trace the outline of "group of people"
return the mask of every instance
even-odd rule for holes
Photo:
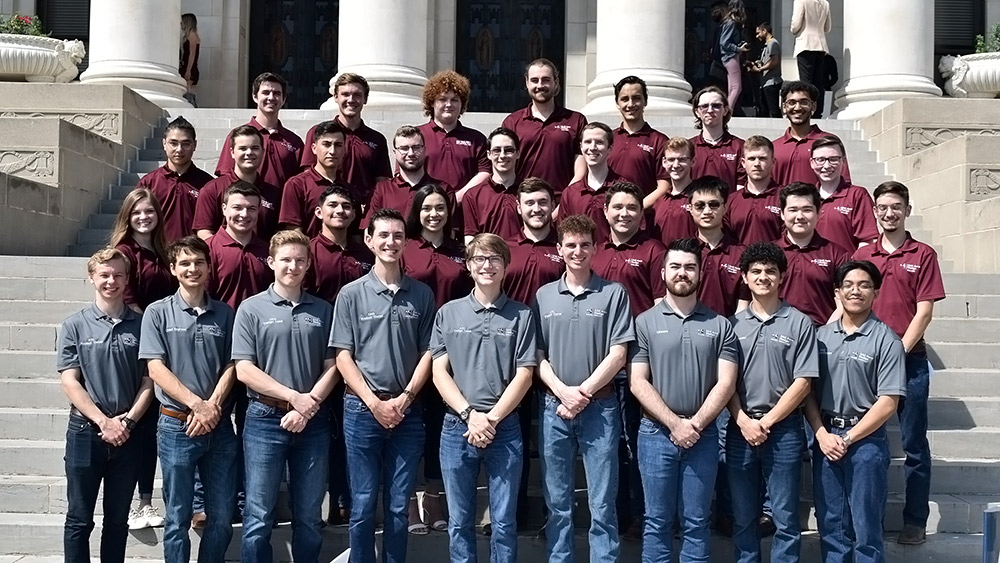
[[[581,455],[586,476],[591,561],[617,561],[621,536],[642,539],[643,561],[670,560],[675,529],[681,532],[681,561],[707,561],[713,497],[717,517],[731,521],[736,561],[759,561],[762,518],[776,527],[772,560],[798,561],[800,539],[799,477],[806,449],[812,448],[813,494],[825,561],[882,561],[889,456],[884,424],[898,411],[907,456],[903,543],[922,543],[928,515],[930,456],[927,440],[928,367],[922,337],[943,290],[935,252],[905,232],[910,193],[900,182],[885,182],[873,194],[851,183],[843,142],[810,123],[818,93],[806,82],[785,82],[779,96],[789,127],[782,137],[740,139],[727,130],[732,111],[722,89],[706,87],[691,100],[697,136],[668,138],[645,122],[646,83],[626,76],[613,89],[623,122],[616,129],[555,104],[561,80],[553,62],[538,58],[525,69],[529,104],[487,135],[461,125],[470,94],[469,80],[450,70],[431,76],[422,95],[428,123],[398,128],[390,142],[361,119],[370,88],[362,76],[342,73],[333,86],[338,115],[311,128],[304,142],[277,119],[287,90],[282,77],[266,72],[253,81],[254,118],[230,132],[213,176],[192,164],[197,133],[183,117],[170,122],[164,134],[165,166],[145,176],[126,199],[114,225],[110,245],[87,262],[96,302],[63,322],[57,367],[73,407],[67,433],[66,561],[87,561],[99,485],[104,482],[103,562],[123,561],[135,483],[147,516],[157,455],[163,475],[165,561],[190,560],[189,526],[204,527],[197,560],[221,561],[232,537],[232,521],[242,519],[242,560],[269,561],[282,480],[287,478],[294,560],[318,561],[324,494],[330,493],[329,523],[349,525],[351,561],[374,562],[377,502],[382,496],[384,561],[404,561],[409,535],[448,530],[452,561],[476,561],[477,476],[485,468],[489,505],[492,561],[514,561],[532,442],[537,445],[547,516],[545,531],[551,561],[572,561],[576,458]],[[426,482],[421,504],[415,497],[421,460]]]

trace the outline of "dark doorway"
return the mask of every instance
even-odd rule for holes
[[[458,2],[456,38],[456,70],[469,78],[472,88],[469,110],[484,112],[509,112],[526,105],[528,101],[524,86],[524,66],[540,56],[550,59],[565,73],[565,0],[531,1],[498,0],[488,1],[463,0]],[[558,103],[563,104],[563,93],[559,94]]]
[[[316,109],[329,98],[329,80],[336,74],[338,61],[338,40],[339,0],[313,0],[306,2],[291,0],[251,0],[249,49],[249,81],[266,70],[283,76],[289,84],[285,108]]]
[[[43,25],[52,38],[66,40],[78,39],[83,41],[87,54],[78,66],[81,75],[89,67],[89,38],[90,0],[48,0],[38,3],[38,15]]]

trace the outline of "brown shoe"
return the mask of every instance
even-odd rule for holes
[[[922,545],[926,540],[926,531],[923,527],[912,525],[904,525],[904,526],[897,539],[897,543],[903,545]]]
[[[196,512],[192,517],[191,524],[191,528],[197,530],[204,529],[206,525],[207,516],[205,512]]]

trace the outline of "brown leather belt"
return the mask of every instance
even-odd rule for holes
[[[642,417],[646,418],[659,424],[659,419],[655,417],[650,413],[644,409],[642,409]],[[676,416],[681,419],[691,419],[693,415],[684,415],[675,413],[675,417]]]
[[[178,420],[182,422],[187,422],[189,416],[189,412],[184,412],[172,410],[165,407],[161,405],[159,409],[160,413],[167,416]]]
[[[259,395],[253,399],[261,403],[287,412],[295,409],[290,402],[276,399],[263,395]]]
[[[593,393],[591,398],[598,399],[606,399],[615,396],[615,385],[613,380]],[[555,396],[554,392],[546,386],[545,388],[545,393],[551,396]]]
[[[398,397],[403,394],[402,392],[394,395],[394,394],[386,392],[377,392],[373,391],[373,394],[381,401],[385,401],[397,398]],[[345,394],[354,396],[359,397],[359,396],[348,384],[345,388]]]

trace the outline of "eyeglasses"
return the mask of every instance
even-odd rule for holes
[[[797,100],[793,99],[794,100],[786,100],[782,105],[787,108],[800,107],[809,107],[813,102],[807,99],[801,99]]]
[[[194,142],[188,140],[182,141],[170,140],[166,143],[171,149],[175,149],[180,148],[184,150],[191,150],[194,146]]]
[[[895,213],[900,214],[904,212],[905,208],[904,204],[882,205],[881,204],[875,206],[876,213],[879,215],[883,215],[887,213],[890,209]]]
[[[843,157],[838,156],[834,157],[812,157],[811,160],[815,163],[821,165],[829,164],[834,165],[838,165],[843,161]]]
[[[489,149],[489,154],[494,156],[498,156],[502,155],[509,156],[515,154],[517,151],[517,149],[513,147],[497,147]]]
[[[854,289],[858,289],[859,291],[868,292],[874,290],[874,284],[870,282],[861,282],[857,284],[850,282],[845,282],[839,287],[843,291],[848,292]]]
[[[418,145],[400,146],[395,148],[396,151],[402,154],[413,153],[418,153],[423,151],[425,145],[419,144]]]
[[[695,211],[699,212],[703,212],[706,208],[706,207],[714,211],[720,209],[722,205],[722,202],[718,200],[712,200],[707,202],[702,202],[700,201],[692,204],[691,206]]]
[[[712,103],[706,103],[697,105],[697,109],[702,110],[712,109],[715,110],[719,110],[723,108],[724,104],[720,102],[714,102]]]
[[[503,257],[499,255],[491,255],[487,256],[481,255],[476,255],[469,258],[469,260],[474,266],[480,267],[489,262],[491,266],[499,266],[503,265]]]

